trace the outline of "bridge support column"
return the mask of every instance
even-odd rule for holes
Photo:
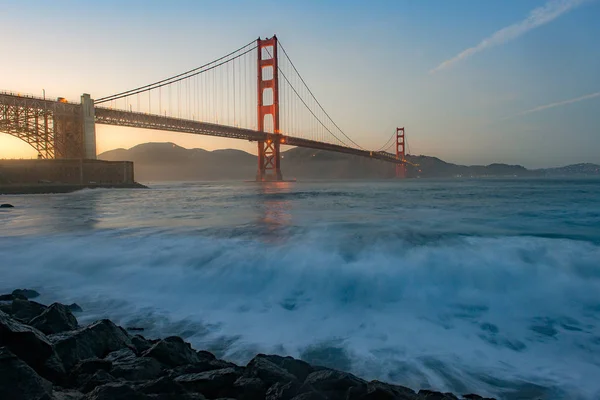
[[[96,143],[95,120],[95,114],[94,101],[89,94],[83,94],[81,97],[82,126],[83,136],[84,158],[87,159],[96,159]]]
[[[396,159],[403,162],[396,164],[396,178],[402,179],[406,178],[405,147],[405,131],[404,127],[396,129]]]
[[[279,110],[277,40],[276,36],[262,40],[258,38],[257,42],[258,56],[258,74],[257,78],[258,96],[257,111],[258,131],[268,133],[266,140],[258,142],[258,169],[256,181],[283,181],[280,165],[280,145],[282,141],[279,125]]]

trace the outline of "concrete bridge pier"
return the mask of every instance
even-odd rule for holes
[[[81,117],[83,140],[84,159],[96,159],[97,154],[96,149],[95,115],[94,101],[88,94],[83,94],[81,97],[81,111],[82,115]]]

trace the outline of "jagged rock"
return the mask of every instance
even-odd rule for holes
[[[140,355],[151,348],[154,344],[140,335],[136,335],[132,337],[131,338],[132,344],[133,344],[136,350],[136,355]]]
[[[313,391],[309,391],[298,395],[292,398],[291,400],[327,400],[327,396],[326,398],[323,394]]]
[[[97,387],[91,392],[86,395],[84,399],[87,400],[148,400],[147,396],[133,389],[131,385],[125,383],[113,382]]]
[[[0,300],[0,311],[1,311],[9,315],[13,314],[12,313],[12,301],[10,301]]]
[[[293,381],[291,381],[286,383],[278,382],[271,386],[266,393],[266,400],[289,400],[298,395],[300,388],[300,383]]]
[[[62,390],[57,391],[56,387],[53,393],[53,395],[52,400],[81,400],[84,396],[84,394],[78,391],[72,390]]]
[[[200,373],[183,375],[175,378],[175,381],[180,384],[186,389],[190,391],[202,393],[206,397],[211,398],[226,397],[235,395],[233,387],[234,382],[241,376],[241,370],[234,368],[226,368],[224,369],[215,370]]]
[[[418,399],[437,400],[459,400],[456,396],[450,393],[444,393],[428,390],[420,390],[418,393]]]
[[[52,384],[38,375],[34,370],[5,347],[0,347],[0,399],[23,400],[51,398],[52,393]]]
[[[172,336],[164,339],[155,344],[149,349],[143,353],[143,357],[151,357],[168,366],[173,367],[199,362],[200,359],[196,352],[192,349],[190,344],[185,342],[180,337]]]
[[[128,335],[122,330],[110,321],[105,319],[95,322],[88,326],[77,330],[53,335],[49,337],[53,344],[66,369],[69,370],[80,361],[90,358],[102,358],[111,352],[126,348],[134,348]]]
[[[110,371],[112,367],[112,361],[105,359],[93,358],[89,358],[91,359],[86,359],[78,363],[75,367],[70,373],[74,375],[87,374],[92,374],[99,370]]]
[[[186,392],[186,393],[173,394],[169,393],[153,394],[145,395],[151,400],[206,400],[206,397],[198,393],[190,393]],[[235,398],[231,400],[236,400]]]
[[[170,376],[175,377],[182,375],[200,373],[219,369],[232,368],[239,368],[238,366],[232,363],[222,360],[215,359],[211,360],[202,361],[195,363],[177,367],[170,370],[169,373]]]
[[[346,399],[351,400],[417,400],[417,394],[410,389],[402,386],[392,385],[377,381],[372,381],[365,385],[355,386],[348,389]]]
[[[104,357],[104,360],[110,361],[114,363],[117,362],[125,362],[130,361],[136,358],[136,355],[134,351],[133,351],[129,348],[124,348],[110,353]]]
[[[3,203],[5,204],[0,204],[0,208],[14,208],[14,206],[13,205],[8,203]]]
[[[181,394],[186,392],[183,386],[175,381],[169,377],[162,377],[142,384],[136,388],[139,391],[146,394]]]
[[[35,298],[40,296],[40,295],[37,291],[30,289],[16,289],[11,293],[15,296],[22,296],[26,298],[26,299],[30,299]]]
[[[236,399],[243,400],[264,399],[266,391],[268,387],[262,380],[258,378],[246,377],[242,376],[235,381],[233,385],[237,394]]]
[[[295,381],[298,379],[286,370],[275,364],[265,357],[257,356],[250,361],[247,366],[244,375],[250,377],[255,377],[260,379],[270,386],[278,382],[284,382]]]
[[[300,382],[303,382],[309,374],[316,370],[309,364],[303,361],[295,359],[289,356],[285,357],[280,356],[276,355],[269,355],[259,354],[254,358],[263,358],[277,365],[296,377]]]
[[[144,328],[138,327],[127,327],[126,330],[129,331],[144,331]]]
[[[54,351],[51,356],[39,367],[36,370],[41,376],[57,385],[63,385],[67,383],[68,379],[68,375],[61,360]]]
[[[119,361],[114,363],[111,372],[111,374],[118,378],[122,378],[129,381],[134,381],[154,379],[161,375],[163,367],[158,361],[152,358],[142,357],[136,358],[127,361]]]
[[[33,301],[24,300],[20,299],[16,299],[12,301],[10,313],[12,317],[20,320],[27,323],[36,317],[44,312],[48,307],[44,305]]]
[[[13,319],[6,314],[0,311],[0,346],[6,346],[13,353],[34,368],[42,366],[45,362],[53,353],[53,349],[51,344],[44,334],[33,328],[19,322]]]
[[[464,398],[462,399],[471,400],[495,400],[497,399],[491,398],[487,398],[480,396],[476,394],[468,394],[461,396]]]
[[[77,320],[68,308],[68,307],[59,303],[53,303],[39,315],[31,320],[29,324],[38,329],[47,335],[54,334],[77,329],[78,325]]]
[[[70,311],[74,313],[77,312],[83,312],[83,310],[77,303],[73,303],[69,305],[67,305],[67,307]]]
[[[100,369],[93,374],[85,377],[82,382],[80,389],[83,393],[87,393],[95,389],[96,387],[104,385],[108,383],[114,382],[117,380],[108,372]]]
[[[0,301],[11,301],[15,299],[27,300],[27,298],[26,297],[22,295],[6,294],[2,294],[1,296],[0,294]]]
[[[309,386],[329,397],[329,393],[338,395],[342,393],[344,398],[347,390],[352,387],[359,386],[364,386],[367,382],[351,374],[339,371],[328,369],[324,369],[322,370],[316,371],[308,375],[304,383],[304,386]]]
[[[204,350],[200,350],[196,352],[200,359],[203,360],[216,360],[216,356],[212,353]]]

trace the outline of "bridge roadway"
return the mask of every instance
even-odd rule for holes
[[[254,130],[191,120],[175,118],[160,115],[143,113],[99,107],[95,107],[95,122],[99,124],[178,132],[222,137],[252,141],[265,141],[274,135]],[[75,114],[80,111],[81,104],[68,102],[63,102],[31,96],[24,96],[12,93],[0,93],[0,106],[18,107],[25,114],[42,116],[47,113]],[[290,136],[283,134],[279,137],[284,145],[309,148],[355,155],[379,160],[397,164],[403,162],[396,159],[395,155],[387,152],[376,152]],[[0,115],[0,132],[11,134],[22,133],[24,127],[13,124],[7,116]]]
[[[101,124],[178,132],[222,137],[254,141],[266,141],[270,134],[254,130],[223,125],[157,115],[96,107],[95,112],[96,123]],[[309,148],[343,153],[366,157],[394,163],[399,163],[394,154],[383,152],[375,152],[300,138],[282,134],[280,138],[282,144],[292,146]]]

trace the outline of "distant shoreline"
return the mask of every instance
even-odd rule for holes
[[[0,184],[0,195],[34,194],[46,194],[69,193],[84,189],[110,188],[121,189],[147,189],[147,186],[137,183],[131,184]]]

